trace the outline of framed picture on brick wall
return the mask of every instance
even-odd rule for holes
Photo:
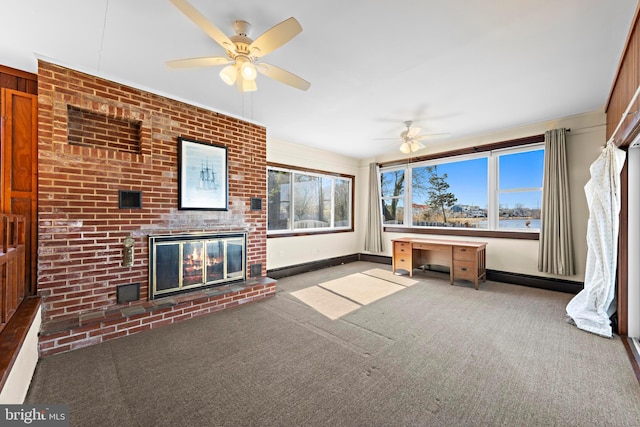
[[[188,210],[228,210],[227,147],[197,141],[185,138],[178,137],[178,150],[179,168],[178,181],[179,189],[178,194],[179,204],[178,208]]]

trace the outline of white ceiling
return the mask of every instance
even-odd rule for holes
[[[168,69],[165,61],[191,57],[224,55],[224,51],[167,0],[0,0],[3,21],[0,27],[0,64],[36,73],[38,57],[76,69],[265,125],[269,137],[324,149],[360,159],[397,151],[400,143],[375,139],[398,137],[408,119],[428,133],[451,133],[450,138],[457,139],[604,109],[638,0],[367,0],[239,0],[235,1],[191,0],[191,4],[228,35],[232,35],[231,21],[242,18],[252,24],[252,38],[292,15],[302,24],[303,31],[288,43],[264,57],[262,61],[284,68],[312,83],[306,93],[259,75],[257,92],[242,94],[219,79],[219,68]]]

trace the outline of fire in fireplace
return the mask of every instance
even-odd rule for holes
[[[199,288],[223,285],[235,281],[246,280],[246,233],[213,234],[187,233],[189,234],[161,235],[149,236],[150,272],[150,299],[188,291]]]

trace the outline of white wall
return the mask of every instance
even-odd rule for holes
[[[444,152],[471,146],[477,146],[539,134],[551,129],[563,127],[572,129],[567,138],[567,155],[569,163],[570,194],[572,207],[572,222],[576,267],[576,275],[567,277],[556,276],[538,272],[537,268],[538,248],[538,241],[528,240],[462,237],[446,237],[461,240],[474,240],[487,242],[487,268],[495,270],[547,277],[554,277],[583,282],[586,259],[586,234],[588,215],[588,209],[584,192],[584,186],[589,179],[589,166],[599,156],[601,148],[605,144],[606,116],[603,112],[594,112],[525,126],[517,129],[507,130],[478,138],[455,140],[449,140],[425,148],[430,152]],[[385,233],[385,256],[391,256],[391,240],[406,235],[402,233]],[[383,158],[369,159],[365,163],[372,161],[384,162],[401,159],[401,155],[394,153]],[[420,235],[425,237],[444,238],[440,235]],[[360,211],[361,221],[364,224],[365,213]],[[365,194],[362,198],[363,202],[369,196]]]
[[[370,162],[382,162],[408,158],[398,152],[393,152],[386,156],[377,158],[355,159],[282,141],[269,140],[267,146],[267,161],[276,163],[355,175],[355,232],[322,235],[267,239],[267,268],[272,269],[357,253],[364,253],[364,230],[366,225],[368,198],[368,166]],[[573,237],[576,259],[576,275],[559,278],[583,282],[586,259],[586,232],[588,216],[588,209],[583,187],[589,179],[589,166],[599,156],[601,147],[605,144],[606,120],[605,112],[593,112],[530,125],[469,139],[450,139],[435,145],[428,145],[425,152],[444,152],[466,147],[482,145],[539,134],[551,129],[562,127],[571,129],[567,140],[572,210]],[[538,242],[529,240],[472,238],[474,237],[450,237],[462,240],[478,240],[487,242],[487,268],[495,270],[549,277],[560,277],[537,272]],[[382,255],[391,257],[391,239],[406,235],[401,233],[385,233],[385,251]],[[433,236],[440,239],[444,236]]]
[[[356,232],[343,232],[338,233],[304,236],[267,238],[267,270],[274,269],[346,255],[356,254],[362,251],[363,243],[358,241],[358,236]],[[362,209],[357,200],[357,196],[365,184],[363,178],[359,175],[358,160],[340,155],[279,140],[268,139],[267,146],[267,161],[287,165],[328,172],[347,174],[355,176],[355,207],[354,227],[356,231],[362,227],[358,213]]]

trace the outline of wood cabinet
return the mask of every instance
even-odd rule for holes
[[[637,4],[636,10],[615,78],[606,107],[607,128],[606,133],[607,140],[611,137],[621,120],[620,128],[614,136],[616,145],[624,149],[630,145],[640,132],[640,114],[636,114],[640,107],[640,98],[630,108],[630,114],[622,117],[640,84],[640,4]],[[618,246],[617,295],[617,317],[618,333],[622,336],[627,336],[629,329],[629,315],[628,311],[629,295],[629,263],[637,260],[629,260],[628,249],[629,229],[628,206],[628,191],[637,191],[637,183],[628,182],[628,169],[625,163],[621,176],[621,204]]]
[[[36,295],[37,263],[37,125],[38,121],[37,106],[37,77],[33,74],[0,65],[0,189],[0,211],[4,214],[20,215],[25,218],[25,249],[26,267],[24,283],[26,295]]]
[[[486,280],[486,242],[469,242],[434,239],[400,238],[392,241],[393,246],[392,269],[395,274],[397,270],[406,270],[411,277],[415,268],[424,267],[428,265],[437,265],[448,266],[450,270],[450,283],[454,284],[454,280],[466,280],[474,283],[475,289],[479,289],[479,280]]]
[[[640,132],[640,114],[635,113],[640,109],[640,98],[631,107],[629,115],[622,117],[640,84],[640,28],[638,24],[640,5],[638,5],[620,62],[605,110],[607,123],[606,136],[608,141],[620,122],[623,118],[620,128],[614,136],[617,145],[622,148],[629,146]]]

